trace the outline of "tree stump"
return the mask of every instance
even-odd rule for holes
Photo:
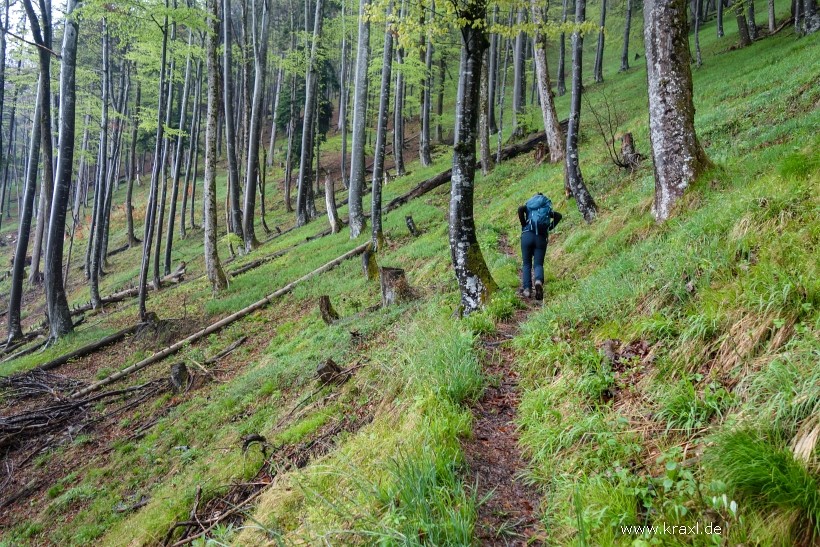
[[[340,377],[342,370],[332,359],[328,359],[318,365],[316,372],[316,378],[324,384],[337,380]]]
[[[418,237],[420,233],[417,228],[415,224],[414,220],[411,215],[406,215],[406,224],[410,233],[414,237]]]
[[[382,307],[384,307],[402,302],[408,300],[413,296],[409,285],[406,279],[405,270],[399,268],[379,267],[382,302]]]
[[[319,299],[319,306],[323,321],[328,325],[330,325],[334,322],[339,319],[339,315],[335,310],[332,305],[330,299],[328,295],[322,295]]]
[[[187,389],[190,377],[187,367],[182,363],[177,363],[172,365],[171,366],[169,379],[174,392],[179,393]]]
[[[643,157],[640,153],[636,152],[634,144],[634,140],[631,132],[626,132],[621,139],[621,153],[622,159],[626,167],[630,169],[630,171],[634,171],[638,166]]]
[[[362,266],[364,275],[370,280],[376,279],[379,270],[378,266],[376,262],[375,254],[370,247],[362,254]]]

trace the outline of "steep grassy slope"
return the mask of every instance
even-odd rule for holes
[[[59,449],[32,453],[32,476],[41,488],[4,523],[2,544],[150,544],[162,541],[173,522],[188,520],[193,506],[224,512],[242,499],[236,484],[258,493],[239,518],[213,528],[209,535],[218,543],[469,544],[479,501],[470,492],[460,442],[471,430],[470,404],[493,379],[482,374],[478,336],[511,317],[517,305],[518,263],[503,250],[518,243],[515,208],[538,189],[550,194],[566,219],[551,237],[545,306],[531,316],[514,341],[523,388],[519,419],[530,479],[543,494],[542,521],[552,544],[714,544],[715,538],[623,533],[620,525],[710,523],[727,528],[731,543],[766,544],[802,542],[819,521],[817,419],[820,408],[818,285],[818,127],[820,123],[820,75],[811,68],[820,37],[798,39],[788,30],[740,51],[727,51],[735,35],[716,41],[712,23],[703,30],[704,67],[695,72],[696,126],[715,167],[689,191],[676,218],[658,227],[650,215],[653,181],[650,160],[633,174],[617,171],[609,162],[589,115],[583,118],[582,167],[602,215],[588,226],[562,196],[562,168],[534,165],[530,157],[503,164],[477,183],[476,215],[484,254],[501,290],[486,311],[459,322],[450,316],[458,301],[447,248],[446,188],[411,203],[386,217],[387,248],[379,264],[404,267],[418,298],[394,308],[378,309],[378,286],[362,277],[359,263],[350,262],[301,286],[285,299],[184,351],[180,357],[199,378],[188,394],[163,394],[84,433],[63,435]],[[227,292],[213,297],[202,279],[152,295],[148,305],[183,332],[233,312],[355,246],[344,233],[313,241],[233,281]],[[605,73],[606,83],[586,86],[591,103],[600,107],[605,92],[625,116],[620,131],[633,131],[639,151],[649,153],[644,70]],[[93,316],[77,335],[40,354],[2,365],[2,375],[25,369],[135,320],[135,307],[128,303],[107,314]],[[68,365],[64,373],[88,381],[143,358],[160,344],[151,340],[129,342],[100,358]],[[444,148],[431,169],[411,168],[411,174],[386,186],[386,200],[450,164]],[[344,385],[319,386],[314,378],[315,366],[328,357],[353,374]],[[138,250],[120,254],[106,282],[112,291],[134,277]],[[282,250],[325,228],[322,221],[270,241],[256,256]],[[238,351],[201,374],[197,366],[245,334],[250,338]],[[329,327],[321,321],[315,301],[327,293],[342,318]],[[264,434],[275,455],[266,461],[257,443],[242,450],[242,436]],[[166,364],[139,373],[128,386],[167,375]],[[196,257],[199,234],[180,246],[180,258]],[[404,226],[405,214],[413,215],[423,234],[411,239]],[[286,225],[284,212],[276,209],[270,217]],[[566,96],[557,103],[562,118],[567,111]],[[194,259],[189,268],[196,276],[202,265]],[[616,67],[614,47],[605,66]]]

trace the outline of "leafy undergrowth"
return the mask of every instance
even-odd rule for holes
[[[459,323],[450,316],[459,301],[449,262],[446,189],[436,191],[386,216],[387,247],[379,256],[380,265],[404,267],[417,298],[398,306],[377,310],[378,288],[354,260],[304,284],[286,298],[183,351],[179,358],[192,369],[245,334],[250,340],[186,394],[163,395],[122,416],[111,431],[91,430],[35,457],[31,464],[50,479],[4,530],[0,544],[154,544],[162,541],[171,525],[230,491],[232,484],[249,484],[266,465],[269,482],[237,523],[215,526],[208,535],[219,544],[470,544],[478,502],[467,483],[460,440],[471,431],[470,405],[486,385],[474,339],[510,317],[519,266],[501,247],[518,242],[515,207],[538,189],[548,193],[566,218],[553,234],[547,263],[546,304],[523,325],[515,343],[521,376],[520,439],[530,463],[527,476],[544,495],[540,514],[552,544],[721,544],[809,544],[820,520],[817,437],[820,433],[818,240],[820,236],[817,156],[820,94],[816,74],[806,71],[819,37],[799,39],[788,30],[743,50],[727,52],[733,34],[717,42],[712,23],[703,29],[704,66],[695,72],[696,126],[715,167],[688,191],[676,216],[662,227],[651,220],[652,168],[648,160],[634,173],[619,172],[610,164],[591,120],[585,118],[581,163],[600,210],[599,219],[587,226],[563,195],[561,166],[535,166],[530,157],[499,165],[475,186],[478,233],[489,267],[502,289],[488,309]],[[234,279],[228,291],[213,297],[202,278],[152,295],[148,305],[162,316],[209,322],[245,306],[355,246],[346,232],[305,243],[303,239],[326,228],[323,219],[277,238],[231,267],[299,243],[298,249]],[[639,151],[649,151],[644,70],[635,69],[623,74],[608,73],[605,84],[588,86],[590,101],[601,101],[604,90],[626,116],[621,131],[632,131]],[[276,470],[255,443],[243,451],[242,436],[263,434],[274,453],[302,446],[345,418],[366,414],[368,423],[355,431],[338,433],[329,452],[295,470]],[[136,307],[130,302],[89,319],[76,335],[48,350],[2,366],[3,374],[25,369],[134,321]],[[621,525],[721,525],[723,538],[623,532]],[[115,256],[103,293],[127,285],[135,275],[137,250]],[[444,149],[434,164],[388,184],[386,201],[449,165]],[[319,386],[314,376],[317,364],[329,358],[354,373],[344,385]],[[139,353],[70,370],[83,378],[101,376],[101,367],[121,368],[146,355]],[[316,300],[327,293],[342,319],[329,326],[320,319]],[[185,240],[176,258],[193,258],[201,251],[200,234]],[[167,365],[142,372],[134,384],[165,375]],[[422,235],[409,237],[403,216],[412,214]],[[288,226],[286,214],[274,206],[268,223]],[[557,103],[562,119],[567,110],[566,96]],[[203,268],[195,258],[189,268],[196,276]]]

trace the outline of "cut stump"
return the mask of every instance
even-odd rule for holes
[[[380,267],[379,269],[382,300],[382,308],[408,300],[412,297],[412,292],[406,278],[405,270],[400,268]]]
[[[333,307],[328,295],[322,295],[319,299],[319,306],[322,318],[324,322],[328,325],[332,324],[339,319],[339,315]]]

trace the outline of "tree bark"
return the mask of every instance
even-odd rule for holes
[[[709,162],[697,138],[694,125],[694,112],[691,70],[689,60],[686,0],[647,0],[644,12],[650,123],[650,136],[655,173],[655,196],[653,212],[657,221],[664,221],[669,217],[675,204],[690,183],[695,180]]]
[[[232,72],[234,68],[232,58],[231,23],[231,9],[230,0],[223,0],[222,16],[223,46],[223,81],[224,115],[225,125],[224,136],[226,144],[230,213],[230,231],[244,241],[242,222],[243,217],[240,205],[240,185],[236,149],[237,143],[234,107]]]
[[[46,250],[45,269],[46,300],[51,338],[57,339],[73,331],[73,325],[65,291],[62,266],[66,219],[71,187],[75,138],[76,68],[78,33],[78,20],[73,15],[78,0],[67,0],[63,42],[61,54],[59,126],[59,139],[56,177]]]
[[[280,66],[277,71],[277,75],[275,83],[273,98],[271,122],[271,129],[268,153],[267,154],[267,166],[274,166],[275,144],[277,131],[276,116],[279,106],[284,73],[284,69]]]
[[[626,0],[626,8],[623,45],[621,57],[621,64],[620,71],[625,71],[629,69],[629,45],[631,29],[632,7],[632,0]]]
[[[565,72],[565,66],[566,36],[564,32],[561,32],[559,38],[558,66],[557,75],[557,95],[562,96],[566,93]],[[562,0],[562,13],[561,20],[562,24],[565,24],[567,19],[567,0]]]
[[[168,32],[168,15],[164,17],[163,32],[163,42],[161,50],[160,73],[159,82],[156,139],[151,181],[144,227],[143,252],[141,263],[139,283],[139,315],[141,321],[145,321],[147,313],[146,304],[148,267],[149,268],[157,203],[158,186],[160,175],[161,151],[164,132],[162,115],[163,109],[162,101],[165,84]],[[167,11],[169,2],[165,0],[165,6]]]
[[[192,175],[193,175],[195,152],[198,148],[199,134],[201,122],[202,71],[202,62],[200,59],[197,63],[197,68],[195,98],[189,134],[189,143],[185,171],[185,176],[183,186],[183,197],[182,208],[180,216],[180,235],[183,239],[187,236],[186,231],[186,215],[188,206],[189,196],[196,182]],[[191,210],[196,209],[192,198],[191,199]]]
[[[489,80],[488,76],[489,68],[489,63],[488,61],[489,53],[486,49],[482,57],[482,69],[480,81],[479,102],[479,120],[478,124],[480,156],[480,160],[482,175],[487,177],[492,166],[492,161],[489,138],[490,137],[489,122]]]
[[[392,13],[392,0],[387,0],[386,15],[388,22],[385,32],[384,39],[380,93],[372,183],[371,200],[372,241],[374,250],[378,252],[383,249],[384,243],[382,220],[382,190],[384,174],[385,150],[386,146],[390,87],[392,77],[393,33],[392,25],[389,20]]]
[[[326,209],[331,229],[331,233],[338,233],[341,229],[342,224],[339,218],[335,201],[335,190],[333,181],[330,175],[325,175],[325,191]]]
[[[526,100],[525,47],[526,41],[526,37],[523,30],[519,30],[516,36],[513,55],[513,89],[512,108],[513,112],[512,133],[511,138],[517,138],[521,136],[526,132],[526,128],[521,123],[520,117],[524,112]],[[523,7],[518,9],[517,18],[517,24],[519,28],[525,24],[525,11]]]
[[[26,178],[22,205],[20,209],[18,233],[15,251],[8,308],[8,343],[12,343],[23,336],[21,324],[21,310],[27,251],[30,236],[36,188],[38,165],[38,158],[40,153],[41,129],[41,97],[44,93],[44,79],[41,75],[38,80],[37,97],[34,111],[27,163]]]
[[[403,68],[404,60],[404,50],[401,46],[396,48],[396,62],[398,66],[396,78],[393,130],[393,155],[395,168],[397,177],[405,175],[404,155],[403,154],[405,139],[404,138],[404,72]],[[406,14],[405,0],[402,0],[399,20],[404,21]]]
[[[141,243],[134,233],[133,206],[133,188],[134,182],[137,176],[136,172],[137,168],[136,161],[136,148],[138,133],[139,116],[141,97],[141,82],[137,80],[136,88],[135,107],[131,122],[131,138],[129,156],[128,160],[129,164],[126,194],[126,226],[128,243],[129,247],[135,247]]]
[[[210,30],[206,38],[206,48],[208,83],[207,100],[205,168],[204,199],[204,256],[207,275],[214,292],[225,289],[227,285],[227,279],[221,265],[217,249],[216,176],[217,151],[216,142],[219,102],[219,82],[217,54],[219,0],[207,0],[208,11],[212,17],[209,21]]]
[[[603,56],[605,40],[605,24],[606,18],[607,0],[601,0],[601,12],[598,36],[594,69],[594,80],[597,84],[603,81],[602,69],[603,61]]]
[[[776,23],[776,19],[775,10],[774,0],[768,0],[768,29],[770,34],[775,32]]]
[[[310,209],[312,181],[312,166],[316,119],[314,118],[317,108],[318,77],[317,60],[318,50],[322,32],[324,0],[317,0],[314,21],[313,38],[306,72],[305,87],[305,101],[297,195],[297,205],[296,209],[298,226],[304,225],[311,220],[312,216]]]
[[[107,190],[108,171],[109,163],[107,159],[109,122],[109,97],[110,83],[109,36],[106,18],[102,18],[102,95],[101,100],[102,104],[100,138],[100,152],[101,150],[97,190],[95,194],[95,215],[93,235],[93,245],[90,257],[89,270],[90,291],[93,308],[97,309],[102,306],[99,290],[99,278],[102,267],[102,244],[105,225],[104,214]]]
[[[701,14],[702,0],[696,0],[695,27],[694,35],[695,35],[696,64],[699,69],[702,65],[702,57],[699,36],[701,20]]]
[[[476,130],[479,109],[478,105],[482,57],[487,41],[483,23],[486,13],[486,5],[482,2],[468,3],[460,15],[466,20],[461,30],[461,55],[457,101],[450,203],[449,210],[449,238],[451,257],[461,294],[460,313],[468,314],[482,307],[488,300],[491,293],[497,287],[484,260],[476,234],[473,204],[476,155]]]
[[[566,170],[567,184],[581,214],[587,222],[592,222],[597,215],[597,207],[584,182],[579,162],[578,139],[580,117],[582,86],[582,63],[583,35],[577,30],[572,33],[572,46],[573,50],[572,63],[572,86],[569,123],[567,134]],[[575,24],[579,25],[583,23],[585,19],[586,0],[576,0]]]
[[[812,34],[820,30],[820,13],[817,8],[815,0],[803,0],[803,32],[806,34]],[[801,0],[795,0],[799,3]]]
[[[425,76],[422,82],[423,92],[421,120],[420,146],[419,151],[421,164],[428,167],[432,162],[430,146],[430,114],[432,106],[432,88],[434,79],[432,74],[433,52],[434,47],[429,29],[426,34],[425,55]],[[431,14],[435,12],[435,3],[432,2]]]
[[[753,42],[758,39],[758,34],[755,15],[755,9],[753,0],[748,0],[748,29],[750,38]]]
[[[498,75],[498,61],[499,37],[497,33],[492,33],[490,37],[490,41],[488,65],[488,95],[487,99],[488,107],[488,126],[489,134],[493,135],[497,133],[498,129],[495,112],[496,90]],[[493,24],[497,24],[498,15],[499,9],[497,5],[493,8]]]
[[[543,122],[549,148],[551,163],[557,163],[564,160],[565,154],[564,137],[560,127],[550,83],[547,60],[545,37],[539,32],[535,32],[534,57],[536,72],[536,76]],[[540,26],[543,22],[543,17],[539,7],[538,0],[531,0],[531,17],[536,26]]]
[[[263,118],[263,101],[266,72],[269,30],[269,9],[268,0],[262,0],[261,13],[261,20],[257,22],[258,10],[255,0],[252,5],[252,44],[254,56],[254,67],[255,71],[250,123],[247,133],[248,140],[243,220],[243,228],[245,252],[250,252],[260,244],[255,235],[254,222],[257,188],[257,182],[259,175],[259,151]]]
[[[717,26],[716,24],[717,36],[718,38],[722,38],[724,35],[723,20],[723,16],[725,4],[725,0],[717,0]]]
[[[350,238],[357,238],[364,229],[365,225],[362,203],[365,169],[364,150],[365,140],[368,81],[367,77],[370,25],[366,15],[370,0],[360,0],[359,17],[359,25],[355,81],[353,116],[351,160],[349,190],[349,216]]]

